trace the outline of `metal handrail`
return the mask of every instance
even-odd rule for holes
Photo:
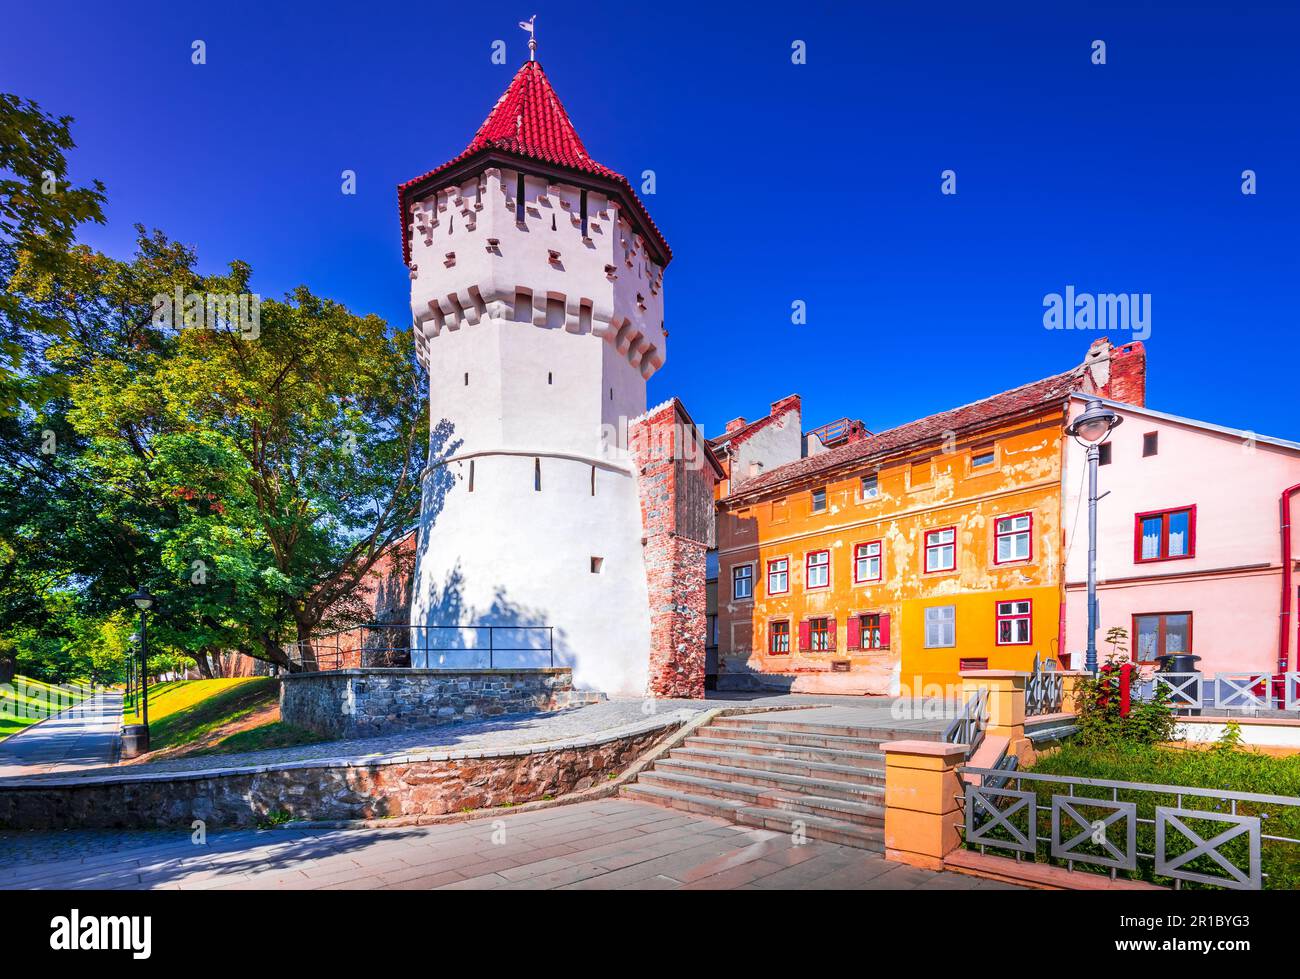
[[[433,655],[443,653],[487,653],[487,669],[495,669],[498,654],[511,653],[545,654],[545,659],[551,668],[555,667],[554,627],[547,625],[487,625],[441,626],[386,623],[364,623],[349,628],[336,630],[307,640],[289,644],[284,648],[292,664],[300,669],[320,672],[379,665],[398,668],[414,668],[418,657],[428,669]],[[497,633],[544,633],[545,641],[527,645],[502,645]],[[452,645],[430,642],[431,638],[450,634],[458,636],[471,631],[477,638],[474,644]],[[487,643],[483,646],[477,639],[486,632]]]
[[[954,744],[967,744],[967,758],[971,757],[983,739],[989,715],[988,699],[989,689],[983,687],[974,691],[956,718],[948,725],[943,734],[943,741]]]

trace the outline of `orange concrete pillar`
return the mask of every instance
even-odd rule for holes
[[[967,746],[929,741],[904,740],[885,743],[882,747],[886,757],[885,818],[886,858],[930,869],[941,869],[944,856],[959,846],[962,815],[958,800],[963,790],[956,768],[965,762]]]
[[[1061,675],[1063,680],[1062,705],[1062,712],[1072,714],[1077,712],[1080,680],[1089,675],[1086,671],[1062,671]]]
[[[977,690],[985,687],[988,691],[989,716],[986,734],[995,737],[1005,737],[1008,743],[1007,752],[1024,758],[1031,747],[1024,733],[1025,703],[1025,686],[1030,676],[1029,672],[1000,670],[976,670],[961,672],[963,684],[963,701],[967,700]]]

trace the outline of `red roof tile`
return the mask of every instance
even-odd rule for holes
[[[404,255],[408,262],[406,195],[413,187],[478,154],[495,151],[584,173],[617,183],[631,199],[645,227],[662,252],[665,266],[671,257],[671,252],[658,229],[624,176],[602,165],[591,158],[538,61],[524,63],[465,149],[452,160],[399,186],[399,216],[403,227]]]
[[[778,467],[744,483],[733,496],[737,498],[763,495],[764,491],[812,477],[848,464],[866,463],[910,447],[941,440],[950,432],[961,433],[979,428],[995,421],[1058,402],[1062,404],[1084,382],[1085,368],[1081,365],[1067,372],[1022,386],[973,403],[932,415],[813,456],[806,457]]]

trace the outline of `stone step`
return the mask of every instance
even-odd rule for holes
[[[717,780],[735,782],[852,801],[883,800],[884,786],[849,782],[836,779],[820,779],[801,775],[722,765],[670,756],[656,761],[653,770],[674,772]]]
[[[637,777],[640,782],[687,793],[740,801],[749,805],[797,812],[866,825],[882,826],[884,822],[884,806],[874,802],[861,802],[786,791],[743,783],[717,780],[699,776],[657,770],[642,773]]]
[[[751,755],[769,756],[786,759],[828,763],[882,771],[884,766],[884,753],[876,750],[854,750],[847,748],[792,745],[759,740],[747,740],[736,738],[716,738],[708,736],[690,736],[684,742],[685,748],[745,753]]]
[[[796,821],[806,837],[880,852],[884,851],[883,828],[785,810],[749,805],[739,801],[689,793],[640,782],[622,788],[623,796],[681,810],[726,819],[739,824],[788,833],[794,832]]]
[[[867,785],[884,783],[883,757],[875,770],[859,766],[776,756],[742,751],[728,751],[692,746],[674,748],[670,753],[671,758],[760,771],[804,776],[809,778]]]
[[[743,726],[739,725],[721,726],[714,723],[700,729],[699,734],[710,738],[759,742],[775,745],[822,748],[841,748],[852,751],[878,751],[881,745],[887,741],[896,739],[892,737],[863,738],[818,734],[810,732],[795,732],[772,730],[765,726]]]
[[[863,726],[795,721],[757,720],[755,715],[735,715],[728,717],[717,717],[709,727],[727,728],[742,727],[760,727],[766,730],[796,733],[803,733],[871,740],[942,740],[942,731],[924,726],[912,727],[902,723],[898,726]]]

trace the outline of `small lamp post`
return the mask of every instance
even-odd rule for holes
[[[1087,610],[1088,618],[1085,669],[1095,675],[1098,670],[1096,635],[1098,624],[1098,611],[1096,593],[1097,503],[1105,494],[1097,495],[1099,456],[1099,446],[1123,420],[1121,416],[1098,399],[1088,400],[1083,412],[1067,426],[1066,432],[1087,449],[1089,518],[1089,540],[1087,582]]]
[[[134,701],[132,696],[135,665],[135,657],[134,655],[127,660],[127,703],[131,708],[134,713]],[[131,635],[129,642],[133,651],[137,648],[140,642],[140,633],[136,632]]]
[[[154,604],[155,598],[143,586],[129,598],[140,611],[140,656],[139,689],[143,725],[145,729],[146,744],[148,735],[148,711],[147,694],[148,690],[147,671],[147,612]]]

